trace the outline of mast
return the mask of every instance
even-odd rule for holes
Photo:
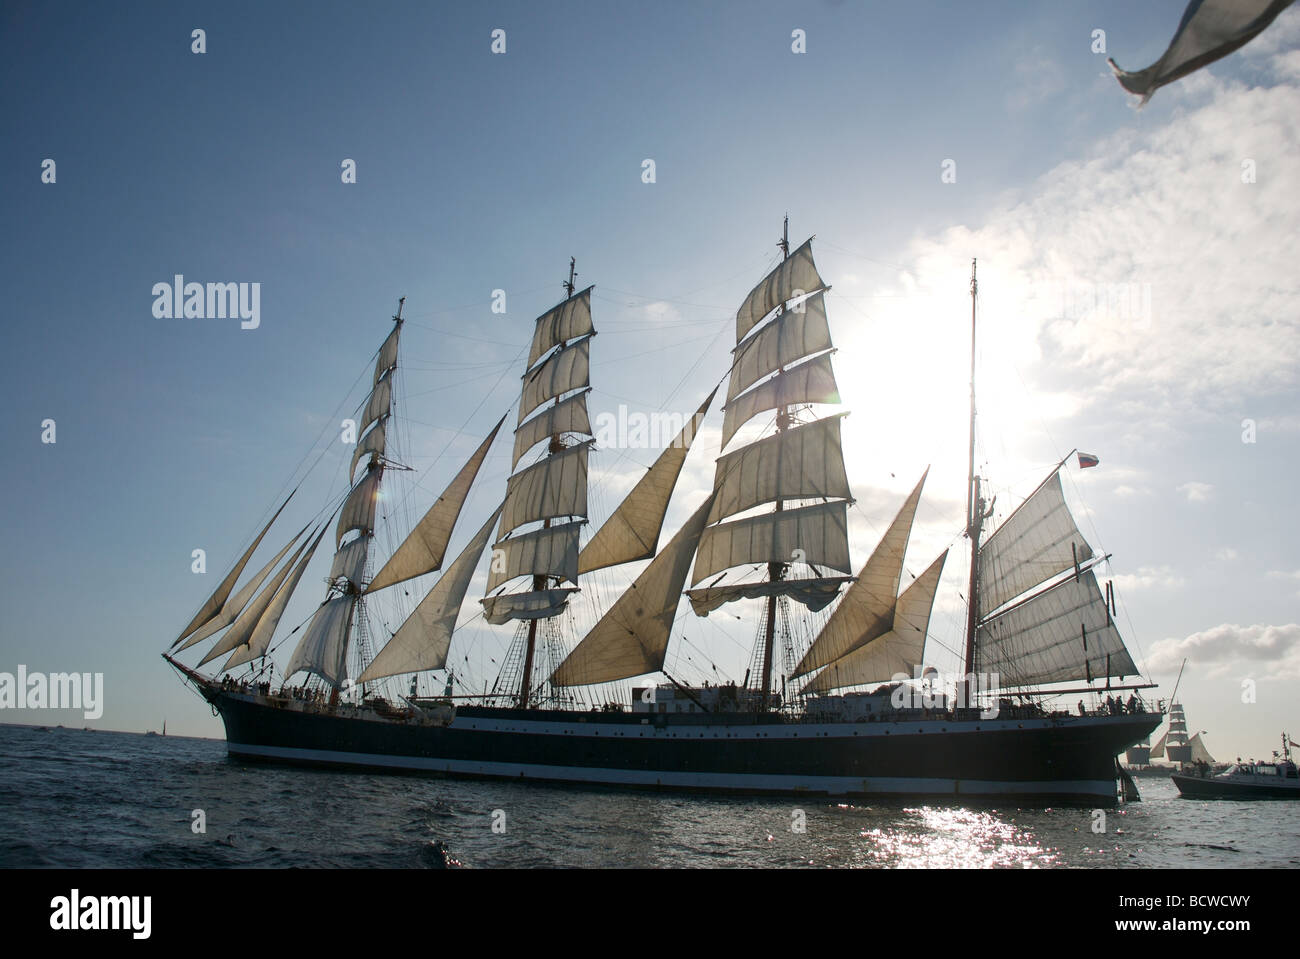
[[[532,619],[529,623],[525,656],[518,695],[519,708],[527,709],[529,704],[531,679],[535,654],[538,619]],[[576,288],[576,257],[571,256],[568,278],[562,285],[566,292],[566,301],[572,298]],[[547,455],[552,456],[564,448],[559,433],[552,434]],[[535,575],[533,579],[534,592],[547,589],[549,577],[545,575]],[[551,518],[545,518],[542,529],[548,529],[551,525]],[[566,344],[562,338],[558,344],[562,350]],[[553,406],[558,406],[561,400],[556,396]]]
[[[772,664],[777,606],[780,597],[774,593],[769,597],[765,623],[762,686],[760,710],[766,711],[768,707],[771,685]],[[789,421],[788,405],[783,404],[778,407],[776,425],[778,434],[786,432]],[[783,254],[783,262],[789,260],[788,213],[784,218],[782,239],[777,244]],[[783,578],[786,564],[771,561],[768,566],[769,581],[776,582]],[[778,498],[775,503],[775,512],[783,512],[783,499]],[[775,312],[778,317],[784,313],[784,304]],[[778,369],[778,374],[786,372],[783,363]]]
[[[979,567],[979,550],[983,521],[988,517],[980,491],[980,479],[975,473],[975,438],[976,404],[975,380],[976,370],[976,343],[977,261],[972,259],[970,287],[971,301],[971,347],[968,485],[967,532],[970,539],[971,553],[968,595],[968,610],[965,653],[962,673],[965,678],[965,696],[963,701],[968,707],[973,705],[971,673],[974,668],[974,652],[979,613],[977,598]]]

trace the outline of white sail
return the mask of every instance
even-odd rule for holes
[[[289,501],[296,492],[296,487],[284,501],[214,592],[204,604],[188,626],[180,634],[173,644],[175,646],[201,626],[222,612],[238,578],[262,540]]]
[[[736,566],[760,563],[789,563],[796,560],[849,573],[850,565],[846,527],[848,502],[838,501],[765,514],[708,527],[702,534],[692,577],[692,586],[720,571]]]
[[[736,346],[726,399],[728,405],[739,394],[761,379],[800,359],[833,348],[827,318],[823,293],[819,292],[794,308],[777,317],[754,336]]]
[[[896,602],[907,545],[924,483],[928,472],[928,468],[904,503],[856,579],[793,673],[793,677],[802,676],[843,656],[889,631],[894,623]]]
[[[274,576],[262,591],[238,616],[230,629],[213,646],[198,665],[202,666],[248,641],[262,616],[271,605],[277,592],[288,577],[297,561],[307,547],[308,541],[304,540],[295,553]]]
[[[743,599],[765,598],[775,596],[786,596],[804,606],[811,612],[817,612],[829,605],[838,596],[841,585],[854,581],[852,576],[818,577],[745,583],[686,591],[695,615],[702,617],[726,604]]]
[[[369,593],[439,569],[455,525],[472,485],[491,446],[505,418],[503,417],[488,435],[434,504],[375,576],[365,591]]]
[[[507,493],[502,512],[500,531],[503,535],[528,522],[562,516],[587,517],[587,463],[589,447],[593,441],[589,440],[558,452],[510,477],[507,483]]]
[[[711,505],[711,496],[690,517],[665,548],[637,578],[556,670],[550,681],[556,685],[583,685],[621,680],[661,669],[684,582]]]
[[[371,536],[362,535],[350,541],[335,553],[329,575],[331,581],[344,578],[357,587],[361,587],[365,564],[369,551]]]
[[[1215,760],[1206,747],[1201,737],[1201,733],[1197,732],[1191,739],[1188,744],[1191,762],[1203,762],[1209,764],[1215,763]]]
[[[1166,741],[1168,737],[1167,732],[1161,736],[1157,742],[1152,748],[1149,755],[1151,759],[1164,758]]]
[[[231,624],[252,598],[262,583],[295,544],[309,528],[310,524],[301,530],[256,574],[232,597],[227,600],[218,614],[189,636],[177,651],[181,651],[205,639]]]
[[[892,628],[886,633],[834,660],[803,689],[804,693],[825,691],[850,686],[884,682],[899,674],[912,676],[921,664],[931,612],[947,554],[946,550],[898,597]]]
[[[691,445],[716,393],[716,388],[706,399],[682,430],[663,451],[614,512],[582,549],[579,558],[579,572],[584,573],[608,567],[649,558],[654,555],[671,496]]]
[[[526,367],[531,368],[541,356],[560,343],[569,341],[593,332],[590,303],[592,287],[588,287],[542,315],[537,320]]]
[[[501,625],[512,620],[544,619],[557,615],[565,610],[571,593],[578,591],[576,587],[556,588],[482,598],[480,602],[483,606],[486,621],[492,625]]]
[[[317,547],[325,534],[327,527],[323,526],[308,550],[299,561],[292,575],[279,588],[270,604],[258,620],[256,626],[245,642],[235,647],[232,655],[222,668],[222,672],[228,672],[235,667],[251,661],[265,654],[291,597],[298,585]]]
[[[452,635],[471,580],[500,512],[499,507],[462,551],[452,564],[360,676],[357,682],[366,682],[388,676],[417,671],[440,669],[445,666]]]
[[[840,396],[831,361],[831,354],[827,353],[807,362],[791,368],[766,381],[754,389],[730,401],[725,409],[721,447],[725,448],[737,431],[759,413],[801,403],[840,403]]]
[[[557,351],[535,370],[524,374],[524,384],[520,402],[518,422],[522,424],[527,416],[544,403],[571,390],[589,386],[589,356],[591,335]]]
[[[372,383],[377,384],[384,375],[396,366],[400,328],[400,324],[395,326],[381,346],[378,354]]]
[[[578,576],[579,534],[586,521],[581,520],[535,530],[497,542],[493,548],[491,568],[486,587],[488,591],[518,576],[530,574],[557,577],[575,582]]]
[[[586,403],[588,389],[554,405],[516,429],[512,462],[512,469],[517,465],[521,457],[539,443],[559,434],[572,433],[592,434]]]
[[[363,456],[372,453],[376,453],[382,456],[385,451],[386,441],[385,423],[380,422],[362,437],[355,447],[351,462],[349,477],[349,483],[355,479],[355,473],[358,463]]]
[[[392,377],[386,377],[378,382],[374,387],[361,416],[361,421],[358,427],[358,434],[364,433],[371,423],[389,415],[391,411],[391,397]]]
[[[1031,685],[1136,675],[1138,671],[1113,624],[1092,570],[1086,571],[984,622],[978,629],[976,644],[977,672],[1000,674],[1002,685]]]
[[[344,535],[351,530],[358,529],[368,532],[373,531],[378,494],[378,490],[382,469],[376,468],[368,473],[365,478],[353,488],[344,503],[336,529],[336,546],[341,542]]]
[[[286,679],[301,671],[313,672],[337,688],[345,677],[345,656],[355,600],[353,594],[342,594],[328,600],[318,608],[285,669],[284,675]]]
[[[1065,502],[1058,470],[1001,525],[980,548],[979,609],[981,617],[986,616],[1015,597],[1090,558],[1093,552],[1080,533]]]
[[[779,265],[752,290],[737,313],[736,338],[739,343],[748,332],[768,314],[778,306],[797,295],[797,291],[809,293],[822,289],[825,285],[818,273],[813,260],[810,238]]]
[[[761,504],[784,499],[827,498],[849,498],[851,494],[844,465],[840,434],[841,416],[833,416],[774,434],[719,458],[716,465],[714,487],[717,492],[710,521],[715,522]]]

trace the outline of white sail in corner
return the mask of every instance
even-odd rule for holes
[[[500,514],[499,506],[448,569],[360,676],[357,682],[364,682],[404,673],[444,668],[453,633],[472,577]]]

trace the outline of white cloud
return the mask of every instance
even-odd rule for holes
[[[1239,554],[1236,549],[1229,547],[1222,547],[1215,551],[1215,558],[1220,561],[1227,562],[1235,561],[1239,558]]]
[[[1241,626],[1233,624],[1222,624],[1181,639],[1171,638],[1159,641],[1152,648],[1148,661],[1152,672],[1167,672],[1177,670],[1185,657],[1192,665],[1209,668],[1208,676],[1257,673],[1262,666],[1265,670],[1264,678],[1287,679],[1300,678],[1300,624],[1293,623],[1284,625],[1263,625]]]
[[[1144,566],[1138,569],[1137,573],[1116,575],[1112,579],[1122,594],[1139,590],[1160,589],[1173,589],[1182,587],[1186,581],[1167,566],[1152,567]]]
[[[1176,491],[1184,494],[1188,502],[1195,503],[1208,501],[1213,490],[1212,484],[1190,481],[1177,487]]]

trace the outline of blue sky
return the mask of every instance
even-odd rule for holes
[[[101,726],[220,734],[220,727],[158,660],[322,433],[387,330],[397,296],[407,296],[404,384],[423,506],[511,402],[532,318],[557,300],[570,254],[578,257],[579,284],[597,283],[593,405],[690,411],[727,367],[727,319],[773,259],[783,213],[796,243],[815,232],[850,416],[850,474],[861,505],[854,560],[860,562],[923,467],[935,463],[908,567],[917,574],[960,527],[964,441],[965,273],[980,256],[988,337],[980,356],[989,389],[980,456],[1009,505],[1074,445],[1100,454],[1102,467],[1066,485],[1091,514],[1134,627],[1124,631],[1166,685],[1184,654],[1194,658],[1183,686],[1190,719],[1232,753],[1259,752],[1299,720],[1287,694],[1300,678],[1294,472],[1297,460],[1295,272],[1277,257],[1300,223],[1294,12],[1240,53],[1161,93],[1139,113],[1091,48],[1093,29],[1106,30],[1107,53],[1132,70],[1160,56],[1184,3],[852,3],[828,3],[348,4],[5,4],[0,42],[6,348],[0,361],[9,400],[0,428],[9,508],[0,668],[105,671],[109,702]],[[261,327],[244,331],[237,321],[154,319],[150,287],[179,273],[192,280],[261,282]],[[1154,306],[1150,325],[1051,322],[1054,276],[1148,285]],[[285,621],[296,623],[316,604],[319,557]],[[694,453],[683,482],[708,483],[712,454]],[[1253,193],[1237,177],[1242,156],[1259,162]],[[934,629],[952,631],[957,609],[939,602]],[[1259,703],[1239,705],[1238,684],[1257,678]],[[193,548],[208,550],[207,578],[189,573]],[[1244,417],[1261,423],[1259,443],[1239,442]],[[342,482],[328,459],[318,501]],[[503,483],[508,463],[500,451],[484,472]],[[490,54],[490,31],[506,29],[507,53]],[[55,418],[58,443],[40,444],[40,423]],[[339,182],[344,158],[357,161],[357,184]],[[488,309],[495,288],[509,294],[505,316]],[[296,531],[316,506],[305,502],[284,528]],[[193,28],[206,30],[207,53],[190,52]],[[807,31],[807,54],[791,53],[793,29]],[[57,161],[57,183],[40,182],[43,159]],[[940,163],[952,158],[958,182],[940,183]],[[641,182],[642,159],[655,159],[656,183]]]

